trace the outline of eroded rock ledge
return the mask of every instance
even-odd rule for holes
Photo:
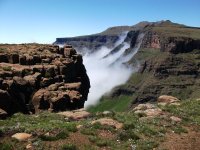
[[[60,49],[59,46],[53,45],[29,44],[10,45],[0,45],[0,108],[6,112],[6,113],[11,114],[18,112],[29,113],[30,111],[34,112],[38,112],[41,110],[47,110],[56,111],[78,109],[83,107],[88,95],[90,84],[89,79],[87,75],[86,70],[83,64],[82,56],[78,54],[75,49],[68,45]]]

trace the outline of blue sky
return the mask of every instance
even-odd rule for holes
[[[141,21],[155,21],[166,20],[168,19],[174,22],[180,23],[192,26],[196,26],[200,27],[200,0],[0,0],[0,43],[26,43],[30,42],[51,43],[55,41],[56,37],[67,37],[97,33],[102,31],[111,26],[128,25],[133,25]]]

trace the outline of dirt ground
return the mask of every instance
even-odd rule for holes
[[[166,140],[162,143],[160,143],[159,147],[155,149],[160,150],[200,150],[200,131],[194,128],[188,128],[188,133],[184,133],[178,134],[171,132],[166,134]]]

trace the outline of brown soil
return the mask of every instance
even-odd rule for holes
[[[114,139],[115,137],[115,136],[111,131],[105,130],[100,130],[98,134],[101,138],[110,139]]]
[[[173,133],[167,133],[166,136],[166,140],[162,143],[160,143],[159,148],[158,146],[157,150],[188,150],[200,150],[200,131],[189,128],[188,131],[188,133],[177,134]]]
[[[85,145],[89,145],[91,144],[90,141],[89,141],[87,136],[80,133],[81,132],[77,132],[75,133],[71,133],[67,139],[55,141],[46,141],[45,143],[45,147],[49,147],[49,149],[54,150],[58,148],[60,146],[61,146],[65,144],[73,144],[77,146],[77,147],[81,147]]]

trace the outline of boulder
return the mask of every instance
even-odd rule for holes
[[[50,103],[49,99],[50,93],[48,90],[44,89],[42,89],[38,90],[33,96],[32,99],[32,103],[34,107],[35,111],[35,113],[39,113],[41,109],[42,110],[46,110],[50,108]]]
[[[168,103],[166,104],[173,103],[181,101],[177,98],[172,96],[165,95],[161,95],[163,96],[158,97],[157,102],[162,103]]]
[[[157,107],[153,104],[147,103],[145,104],[140,104],[132,110],[134,110],[134,111],[138,110],[142,110],[153,109]]]
[[[40,85],[39,86],[41,78],[41,73],[37,72],[35,74],[26,76],[23,78],[32,86],[38,88]]]
[[[78,83],[70,83],[64,84],[64,87],[68,90],[75,90],[79,91],[81,87],[81,82],[76,82]]]
[[[66,48],[65,46],[64,51],[64,56],[72,57],[72,56],[76,54],[76,53],[75,49],[71,48]]]
[[[62,115],[70,119],[71,120],[78,120],[85,119],[91,116],[91,114],[85,110],[83,109],[78,109],[80,110],[72,111],[68,111],[60,112],[57,114]]]
[[[147,103],[145,104],[140,104],[133,109],[134,113],[139,114],[145,114],[145,117],[155,117],[163,114],[162,110],[153,104]]]
[[[80,101],[80,97],[77,96],[77,92],[76,94],[71,93],[71,91],[66,92],[57,90],[54,90],[57,88],[58,84],[55,84],[45,89],[41,89],[39,90],[33,95],[32,102],[33,105],[36,113],[37,113],[43,110],[59,111],[63,111],[69,109],[74,109],[77,105],[77,108],[79,108],[77,102],[72,102],[75,100]]]
[[[115,127],[117,129],[119,129],[123,127],[123,124],[118,122],[119,121],[114,120],[110,118],[101,118],[97,120],[91,122],[91,124],[99,123],[104,126],[105,125]]]

